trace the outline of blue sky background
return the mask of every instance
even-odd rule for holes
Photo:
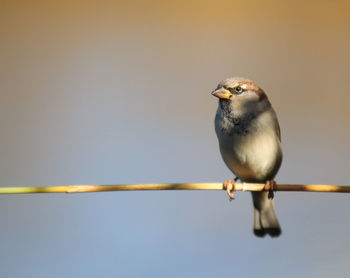
[[[0,73],[0,186],[36,186],[76,184],[156,183],[177,182],[219,182],[233,176],[221,160],[213,125],[217,101],[210,94],[220,80],[230,76],[242,76],[255,80],[267,93],[277,112],[281,125],[284,159],[277,181],[281,183],[316,183],[349,185],[350,131],[349,93],[350,35],[349,5],[347,1],[288,2],[258,1],[123,2],[122,1],[5,1],[0,4]],[[345,194],[298,193],[276,193],[275,203],[284,234],[278,239],[253,237],[252,228],[253,213],[250,193],[237,193],[235,202],[230,203],[224,192],[113,192],[66,195],[62,194],[0,196],[0,277],[194,277],[346,277],[349,272],[350,243],[348,237],[350,232],[349,197]]]

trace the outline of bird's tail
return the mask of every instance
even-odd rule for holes
[[[282,233],[281,228],[275,211],[274,204],[273,200],[268,199],[268,192],[252,192],[254,207],[254,234],[259,237],[264,237],[267,233],[272,237],[277,237]]]

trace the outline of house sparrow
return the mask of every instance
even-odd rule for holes
[[[274,184],[273,180],[279,169],[282,161],[281,138],[279,125],[276,114],[263,90],[256,84],[248,79],[235,77],[223,80],[211,94],[219,98],[219,103],[215,119],[215,130],[218,138],[221,155],[228,168],[238,177],[233,181],[227,181],[223,184],[233,183],[238,179],[244,182],[263,183]],[[272,237],[278,237],[281,233],[281,229],[275,211],[273,200],[268,196],[269,192],[252,192],[254,208],[254,235],[262,237],[268,234]]]

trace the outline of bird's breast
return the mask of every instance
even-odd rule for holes
[[[216,123],[216,131],[218,136],[221,154],[224,161],[231,171],[242,180],[247,181],[265,181],[268,179],[272,179],[276,174],[281,164],[282,158],[282,153],[278,136],[273,125],[260,126],[263,119],[261,119],[257,126],[256,123],[236,125],[228,123],[226,118]]]

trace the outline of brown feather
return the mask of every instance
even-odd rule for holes
[[[280,143],[281,141],[281,134],[280,127],[277,121],[277,130],[276,131],[279,138]]]

